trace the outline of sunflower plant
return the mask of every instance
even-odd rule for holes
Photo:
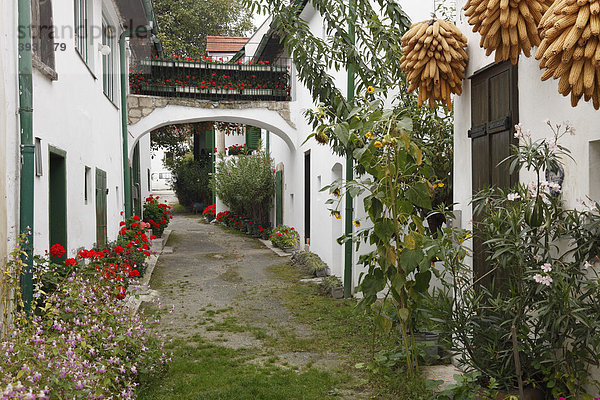
[[[424,160],[422,151],[412,138],[412,120],[405,110],[385,110],[381,101],[369,99],[370,92],[359,101],[346,120],[328,125],[325,121],[316,131],[327,132],[351,151],[358,165],[364,173],[357,179],[350,181],[337,181],[323,189],[333,194],[329,201],[333,217],[340,215],[338,211],[343,194],[349,194],[354,198],[361,198],[370,224],[361,225],[359,220],[352,221],[357,231],[350,237],[341,237],[340,241],[353,240],[359,248],[361,242],[376,246],[376,250],[361,255],[359,261],[369,268],[361,277],[358,288],[364,296],[359,304],[361,308],[376,311],[375,323],[383,332],[390,332],[394,326],[399,329],[406,356],[408,374],[415,374],[418,366],[418,354],[413,336],[417,311],[424,294],[428,291],[431,275],[431,258],[422,248],[423,238],[430,234],[424,223],[424,218],[432,209],[431,199],[435,189],[431,181],[431,168]],[[375,305],[380,292],[385,293],[387,301],[394,306],[384,308]]]

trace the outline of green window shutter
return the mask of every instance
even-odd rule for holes
[[[258,150],[259,148],[261,137],[261,129],[257,127],[247,126],[246,129],[246,144],[248,151]]]

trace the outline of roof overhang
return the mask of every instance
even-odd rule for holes
[[[152,22],[152,32],[156,34],[157,30],[155,21],[152,0],[115,0],[115,1],[123,19],[122,22],[126,30],[137,30],[147,26]]]

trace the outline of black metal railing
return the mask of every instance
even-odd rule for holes
[[[165,97],[177,97],[225,101],[250,100],[290,101],[291,96],[290,77],[291,59],[281,59],[272,63],[265,61],[255,61],[249,58],[238,60],[234,62],[217,60],[206,58],[199,60],[176,58],[157,59],[159,58],[137,60],[132,65],[130,71],[130,89],[132,94],[138,94]]]

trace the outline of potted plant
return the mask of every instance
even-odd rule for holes
[[[163,204],[159,201],[160,197],[151,195],[145,200],[143,214],[143,221],[150,224],[153,234],[157,237],[161,237],[164,230],[168,225],[171,218],[171,207],[166,204],[166,200]]]
[[[205,208],[202,214],[207,220],[209,223],[213,221],[211,220],[214,220],[216,216],[216,204],[213,204]]]
[[[285,251],[290,253],[298,247],[300,240],[299,234],[293,227],[289,227],[284,225],[280,225],[272,231],[270,239],[274,246],[278,247]]]
[[[232,156],[236,155],[245,154],[246,152],[246,146],[245,144],[243,145],[234,145],[230,146],[227,148],[228,152],[228,155]]]

